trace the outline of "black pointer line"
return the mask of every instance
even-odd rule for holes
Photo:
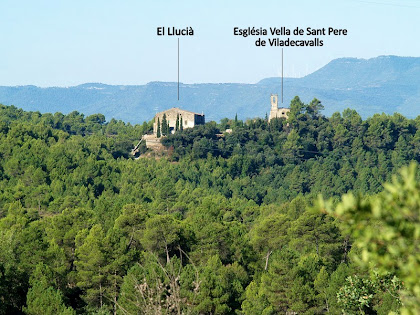
[[[179,100],[179,37],[178,39],[178,102]]]
[[[283,47],[282,50],[282,77],[281,90],[281,94],[282,104],[283,102],[283,83],[284,73],[283,68],[284,70],[283,65],[283,58],[284,60],[283,55]]]

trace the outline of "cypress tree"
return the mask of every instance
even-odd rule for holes
[[[180,129],[182,132],[183,128],[183,119],[181,115],[180,122]]]
[[[158,116],[157,127],[157,138],[160,138],[161,136],[161,131],[160,120]]]
[[[164,136],[168,134],[168,125],[166,117],[166,113],[165,115],[164,113],[162,121],[162,125],[161,132],[163,136],[164,134]]]
[[[179,114],[177,114],[176,122],[175,131],[178,131],[179,129]]]

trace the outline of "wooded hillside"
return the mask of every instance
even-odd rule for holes
[[[408,119],[398,114],[391,115],[377,114],[363,121],[356,111],[349,109],[326,118],[320,113],[322,106],[317,99],[306,105],[297,97],[291,102],[290,120],[249,120],[225,119],[182,131],[163,139],[167,152],[163,157],[133,158],[129,153],[142,135],[151,129],[151,122],[135,126],[114,120],[107,122],[101,114],[85,117],[76,111],[67,115],[26,112],[14,107],[0,105],[0,314],[287,314],[340,314],[343,310],[348,314],[385,314],[405,307],[416,311],[419,301],[418,253],[420,196],[418,165],[414,164],[384,189],[383,184],[411,161],[420,162],[420,118]],[[233,131],[220,136],[229,127]],[[363,263],[367,256],[371,264]]]

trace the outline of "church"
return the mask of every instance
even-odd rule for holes
[[[290,109],[288,108],[283,108],[285,107],[278,108],[278,95],[276,94],[271,94],[271,108],[269,117],[269,121],[270,121],[275,118],[288,118],[288,113],[289,115]]]

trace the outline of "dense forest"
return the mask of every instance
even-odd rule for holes
[[[129,154],[142,135],[151,131],[153,122],[133,126],[113,119],[107,122],[102,114],[88,116],[75,112],[65,115],[23,111],[12,106],[0,106],[0,314],[359,314],[418,313],[420,309],[420,175],[417,164],[420,160],[420,116],[412,121],[400,115],[377,114],[363,121],[356,111],[348,109],[328,117],[322,115],[323,106],[317,99],[305,105],[297,96],[290,104],[291,111],[288,120],[253,119],[245,121],[225,119],[181,131],[163,138],[164,152],[156,154],[143,147],[137,159]]]

